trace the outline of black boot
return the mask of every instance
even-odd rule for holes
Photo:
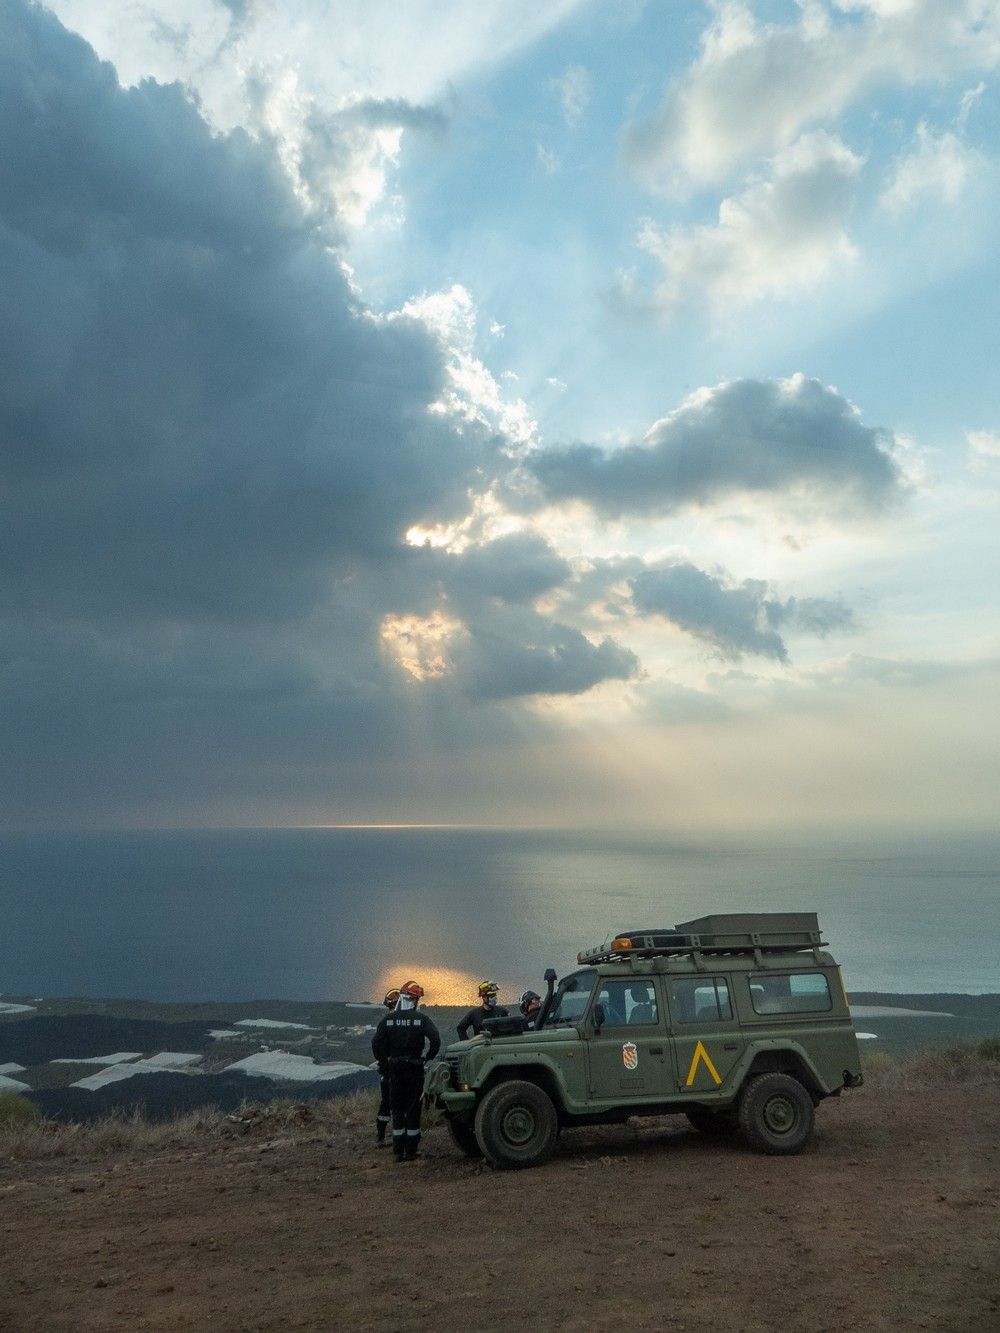
[[[378,1146],[384,1146],[386,1135],[386,1122],[376,1119],[376,1140]]]
[[[405,1159],[405,1140],[403,1135],[393,1132],[393,1158],[396,1163],[402,1163]]]
[[[405,1160],[410,1161],[415,1160],[419,1155],[419,1150],[420,1134],[412,1135],[408,1134],[406,1139],[405,1156]]]

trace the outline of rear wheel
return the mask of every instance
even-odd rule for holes
[[[495,1167],[501,1169],[518,1169],[539,1165],[551,1154],[558,1134],[558,1118],[551,1098],[537,1085],[528,1081],[510,1080],[496,1085],[484,1096],[477,1109],[475,1119],[476,1138],[486,1159]]]
[[[465,1114],[447,1117],[448,1128],[455,1145],[466,1155],[473,1158],[482,1158],[482,1151],[477,1141],[472,1117]]]
[[[814,1106],[809,1092],[795,1077],[781,1073],[766,1073],[753,1078],[746,1086],[740,1103],[739,1125],[753,1149],[773,1155],[788,1155],[800,1152],[810,1137],[814,1123]]]
[[[726,1111],[716,1111],[703,1108],[694,1108],[685,1113],[690,1124],[701,1133],[710,1136],[722,1136],[734,1133],[738,1128],[738,1120],[732,1112]]]

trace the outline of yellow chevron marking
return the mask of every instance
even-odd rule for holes
[[[716,1085],[721,1084],[722,1080],[701,1040],[696,1043],[685,1085],[690,1088],[693,1084],[697,1073],[699,1063],[703,1061],[709,1073]]]

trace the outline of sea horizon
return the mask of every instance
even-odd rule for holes
[[[422,974],[437,1003],[459,1003],[480,976],[494,976],[510,994],[537,983],[545,966],[571,971],[578,952],[618,930],[668,926],[714,911],[818,911],[823,937],[842,966],[849,990],[979,993],[1000,992],[1000,837],[987,833],[857,833],[849,845],[829,830],[823,837],[762,831],[680,835],[674,830],[369,826],[333,828],[124,829],[0,834],[4,938],[8,943],[0,991],[165,1000],[257,997],[375,999],[384,980],[402,971]]]

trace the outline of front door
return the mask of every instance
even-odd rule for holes
[[[605,1021],[586,1044],[590,1098],[599,1102],[619,1103],[624,1099],[659,1101],[671,1095],[674,1080],[668,1035],[653,978],[622,979],[600,978],[592,1002],[602,1005]]]
[[[745,1040],[737,1020],[726,976],[699,975],[670,978],[667,983],[677,1092],[691,1096],[692,1100],[712,1099],[712,1094],[726,1094],[730,1092],[728,1077],[744,1051]]]

